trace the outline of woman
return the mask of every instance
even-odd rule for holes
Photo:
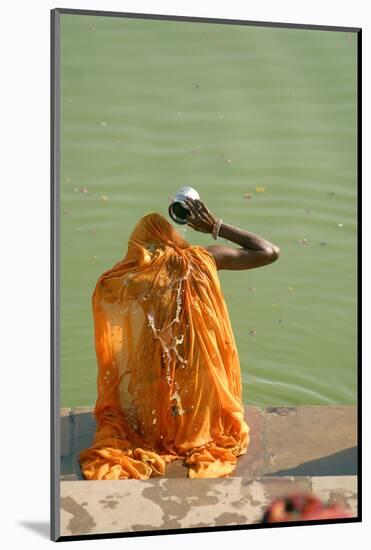
[[[235,467],[238,457],[246,452],[249,441],[249,429],[244,420],[240,366],[235,341],[217,273],[217,269],[250,269],[271,263],[279,257],[279,248],[256,235],[223,223],[215,218],[202,201],[186,200],[189,210],[188,225],[197,231],[212,233],[239,244],[242,248],[215,246],[204,247],[189,245],[163,216],[152,212],[141,219],[130,236],[126,257],[100,276],[93,294],[93,309],[95,329],[95,344],[98,366],[98,396],[94,411],[97,427],[92,447],[81,451],[79,458],[85,479],[144,479],[164,474],[167,462],[181,458],[188,467],[189,478],[228,476]]]

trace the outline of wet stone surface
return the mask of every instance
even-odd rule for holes
[[[357,475],[357,420],[356,407],[340,407],[304,406],[287,408],[283,407],[271,408],[266,408],[266,457],[265,472],[270,475],[309,475],[313,476],[328,475]]]
[[[238,458],[237,466],[230,477],[255,477],[261,475],[288,476],[357,475],[357,408],[352,406],[344,407],[309,406],[297,407],[270,407],[263,409],[248,405],[245,409],[245,418],[250,430],[250,443],[246,454]],[[61,479],[70,479],[72,474],[78,479],[83,479],[78,461],[79,452],[90,446],[93,440],[96,426],[92,407],[82,407],[75,409],[61,409]],[[167,466],[164,478],[187,478],[188,468],[183,465],[182,460],[177,460]]]

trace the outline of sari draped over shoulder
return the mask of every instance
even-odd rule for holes
[[[84,477],[89,480],[146,479],[164,474],[167,463],[178,458],[185,460],[190,478],[221,477],[231,474],[239,456],[245,453],[249,442],[249,429],[244,419],[240,366],[235,342],[214,259],[204,247],[190,245],[161,214],[149,213],[141,219],[130,236],[126,257],[99,277],[92,297],[97,363],[97,398],[94,410],[96,433],[91,446],[80,453],[79,460]]]

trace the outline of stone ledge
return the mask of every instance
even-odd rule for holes
[[[239,458],[233,477],[255,477],[264,475],[283,476],[292,476],[357,475],[357,406],[329,406],[269,407],[263,409],[253,406],[246,406],[245,416],[250,429],[250,445],[247,453]],[[79,407],[71,409],[67,408],[61,409],[61,479],[83,479],[78,461],[80,451],[90,446],[94,436],[96,424],[93,414],[94,407]],[[179,460],[168,465],[164,478],[187,478],[187,470]]]
[[[239,477],[216,479],[178,479],[154,478],[144,481],[130,480],[108,481],[61,481],[61,536],[157,530],[252,524],[260,521],[264,511],[273,499],[298,491],[312,491],[325,502],[337,502],[350,511],[353,517],[357,517],[357,476],[310,478],[306,476],[298,477],[281,477],[244,478]]]

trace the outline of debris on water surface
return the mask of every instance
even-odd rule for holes
[[[255,191],[259,193],[265,192],[266,190],[266,188],[261,186],[259,186],[255,188]]]
[[[325,246],[328,244],[324,241],[321,241],[320,244],[321,246]]]
[[[304,239],[299,239],[298,242],[298,244],[307,244],[308,240],[307,238],[302,238]]]
[[[256,290],[256,287],[248,287],[248,291],[253,292],[257,291]]]
[[[333,191],[328,192],[329,195],[333,195],[337,194]]]
[[[196,149],[192,149],[191,152],[193,154],[198,154],[198,151]]]
[[[223,119],[223,115],[221,115],[220,114],[219,119]]]
[[[294,287],[288,287],[289,292],[290,291],[293,291],[294,289]]]
[[[85,187],[81,188],[78,190],[82,193],[88,193],[88,189]]]
[[[102,197],[101,195],[102,200],[108,201],[109,200],[107,196],[103,195]]]
[[[96,233],[96,229],[90,229],[89,232],[91,234],[95,234]]]
[[[107,127],[107,122],[106,121],[102,121],[101,124],[101,126],[105,127],[106,125]]]
[[[306,214],[310,213],[310,210],[306,209],[305,208],[305,212]]]
[[[257,151],[255,150],[257,149],[253,148],[252,147],[251,152],[255,153]]]
[[[98,257],[96,255],[93,255],[92,257],[95,261]]]
[[[277,307],[277,305],[278,304],[274,303],[273,302],[272,307]]]
[[[245,198],[250,199],[254,196],[250,193],[245,193],[244,196]]]
[[[93,25],[90,29],[91,32],[95,32],[96,31],[96,27],[94,26]]]
[[[343,225],[344,224],[340,223],[338,225],[339,228],[343,227]]]
[[[196,83],[193,85],[193,89],[194,88],[198,89],[200,86],[198,83]]]
[[[80,190],[78,188],[74,188],[74,192],[78,192]]]
[[[69,177],[67,177],[66,180],[68,183],[71,182],[71,178]]]
[[[250,330],[250,334],[255,336],[257,333],[255,329],[251,329],[253,330]]]
[[[69,211],[68,209],[63,209],[63,213],[67,214]]]

